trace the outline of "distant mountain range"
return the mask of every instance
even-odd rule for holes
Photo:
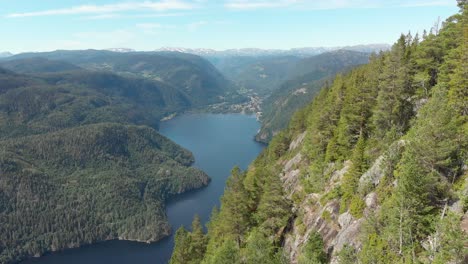
[[[107,51],[118,52],[124,53],[127,52],[135,52],[136,50],[129,48],[110,48],[108,49],[107,50]]]
[[[195,49],[176,47],[165,47],[155,50],[158,51],[167,51],[187,53],[195,54],[201,56],[229,57],[232,56],[296,56],[305,57],[317,55],[323,53],[342,49],[363,52],[374,52],[385,51],[390,48],[390,44],[366,44],[364,45],[345,46],[327,47],[313,47],[295,48],[286,50],[278,49],[265,49],[253,48],[231,49],[224,50],[204,49]]]
[[[177,52],[193,54],[206,57],[212,56],[216,57],[247,56],[294,56],[307,57],[317,55],[323,53],[342,49],[363,52],[376,52],[389,50],[390,44],[368,44],[348,46],[322,47],[310,47],[287,49],[272,49],[250,48],[219,50],[203,48],[165,47],[154,50],[157,52]],[[109,48],[104,50],[109,51],[122,53],[137,52],[137,50],[130,48],[119,47],[121,48]],[[10,57],[14,55],[12,52],[0,52],[0,58]]]
[[[9,52],[0,52],[0,58],[3,58],[13,56],[13,54]]]
[[[163,83],[173,90],[181,92],[188,100],[190,108],[203,107],[212,104],[224,102],[236,96],[235,88],[211,63],[197,55],[172,52],[122,52],[123,48],[119,53],[106,50],[59,50],[51,52],[35,52],[18,54],[7,58],[3,58],[0,62],[1,67],[19,73],[48,73],[52,72],[82,69],[93,71],[108,71],[125,77],[142,78]]]

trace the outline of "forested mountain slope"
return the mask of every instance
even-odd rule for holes
[[[371,57],[369,63],[336,77],[333,83],[323,89],[309,105],[295,114],[286,130],[275,136],[266,150],[254,161],[246,172],[234,169],[225,189],[220,208],[213,211],[207,234],[203,233],[198,219],[194,220],[192,232],[183,229],[177,230],[175,250],[170,263],[409,263],[466,263],[468,250],[468,83],[468,51],[466,36],[468,12],[460,1],[461,12],[447,19],[439,33],[435,30],[422,36],[402,35],[390,51]]]
[[[209,104],[218,103],[230,100],[240,100],[237,95],[233,84],[226,80],[213,65],[204,59],[195,55],[173,52],[135,52],[125,53],[97,50],[81,50],[79,51],[59,51],[35,53],[23,53],[4,59],[2,63],[3,67],[14,69],[14,65],[28,60],[31,62],[39,58],[48,59],[47,64],[60,63],[59,61],[69,63],[89,70],[110,71],[124,76],[137,77],[141,77],[162,82],[174,88],[190,97],[195,106],[205,106]],[[35,68],[43,67],[44,63],[42,63]],[[26,67],[20,67],[24,69],[20,72],[25,72]]]
[[[111,239],[137,240],[146,242],[159,240],[169,234],[170,228],[165,212],[165,201],[170,196],[207,185],[209,181],[208,175],[190,166],[194,160],[192,154],[159,134],[156,129],[161,119],[172,114],[205,107],[212,103],[225,102],[238,97],[228,82],[206,61],[196,56],[184,54],[137,54],[127,57],[108,52],[82,51],[76,52],[53,52],[42,58],[42,53],[23,54],[0,63],[9,69],[0,68],[0,263],[13,263],[32,256],[39,256],[44,253]]]
[[[296,63],[302,59],[296,56],[274,56],[256,57],[236,56],[234,57],[224,58],[216,60],[212,59],[215,66],[229,79],[235,82],[240,88],[240,89],[256,93],[263,97],[267,96],[279,86],[283,82],[288,79],[290,71],[295,68]]]
[[[8,61],[0,62],[0,66],[4,68],[8,69],[17,73],[38,73],[59,72],[77,70],[81,68],[74,65],[66,62],[54,60],[49,60],[44,58],[38,57],[33,57],[31,58],[27,58]]]
[[[57,73],[51,73],[31,76],[17,74],[10,72],[0,73],[0,77],[2,81],[0,99],[0,138],[42,133],[85,124],[104,122],[112,122],[142,124],[156,127],[162,117],[172,113],[186,110],[192,108],[192,102],[185,94],[164,83],[140,78],[124,77],[111,73],[79,70]]]
[[[287,80],[283,82],[279,88],[273,91],[264,101],[262,105],[262,115],[260,119],[262,124],[261,129],[256,137],[257,141],[268,143],[271,139],[273,135],[286,128],[290,119],[295,112],[308,104],[327,81],[331,81],[332,77],[339,72],[344,71],[354,66],[367,63],[370,55],[369,53],[365,53],[345,50],[339,50],[322,54],[309,58],[303,59],[297,62],[288,74]]]
[[[27,256],[38,256],[47,251],[54,251],[110,239],[122,239],[144,241],[155,241],[169,234],[170,228],[165,215],[164,202],[168,196],[206,185],[209,179],[206,174],[194,168],[187,167],[194,161],[192,154],[160,135],[151,128],[108,123],[101,123],[62,130],[57,132],[0,141],[0,263],[7,263],[19,260]]]

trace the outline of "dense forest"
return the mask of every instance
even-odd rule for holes
[[[295,112],[308,104],[321,88],[325,82],[330,81],[336,73],[348,70],[354,66],[367,63],[371,53],[366,48],[364,52],[352,50],[356,47],[347,47],[351,50],[343,49],[329,51],[325,50],[316,50],[312,54],[290,51],[292,54],[259,54],[255,53],[248,55],[231,55],[221,54],[215,55],[211,54],[205,55],[225,76],[236,84],[240,93],[259,98],[261,106],[257,113],[262,125],[261,129],[256,136],[257,141],[267,144],[276,133],[286,128],[290,119]],[[377,46],[382,49],[386,46]]]
[[[128,126],[109,123],[97,124],[62,130],[57,132],[5,140],[0,142],[0,220],[0,263],[8,263],[29,256],[38,256],[47,251],[53,251],[109,239],[122,239],[144,241],[155,241],[169,234],[170,230],[164,211],[164,202],[168,196],[206,185],[209,180],[208,176],[199,170],[187,167],[194,161],[191,153],[181,148],[148,127]]]
[[[245,173],[234,167],[227,183],[220,208],[214,208],[208,227],[208,233],[204,233],[199,219],[195,217],[191,231],[182,228],[177,231],[176,244],[171,263],[380,263],[466,263],[468,251],[468,151],[468,57],[467,34],[468,12],[463,1],[459,1],[460,12],[448,18],[441,26],[437,25],[428,32],[402,35],[389,51],[371,56],[369,63],[336,76],[333,82],[324,86],[312,102],[293,116],[287,129],[275,136],[270,144]]]
[[[267,143],[271,140],[273,136],[288,126],[289,121],[295,112],[308,104],[316,95],[325,83],[332,80],[333,76],[340,72],[348,70],[352,67],[367,63],[371,53],[366,53],[344,50],[338,50],[299,60],[290,71],[287,77],[264,101],[262,105],[261,125],[261,129],[256,136],[256,140],[260,142]]]
[[[227,101],[231,102],[244,100],[235,92],[235,86],[227,80],[216,68],[203,58],[195,55],[173,52],[138,52],[122,53],[98,50],[59,51],[36,53],[23,53],[0,60],[0,67],[20,73],[30,73],[60,72],[72,70],[79,67],[87,70],[112,72],[123,77],[138,78],[159,82],[184,95],[190,99],[192,106],[202,108],[208,105]]]
[[[160,119],[172,114],[207,107],[211,104],[239,99],[229,82],[207,62],[197,56],[178,54],[117,54],[99,51],[58,51],[49,53],[20,54],[2,61],[0,71],[0,263],[13,263],[32,256],[39,256],[45,253],[111,239],[121,239],[148,242],[156,241],[170,234],[171,229],[165,214],[165,201],[171,196],[208,185],[209,177],[203,172],[190,166],[195,161],[192,154],[156,132]],[[113,69],[103,69],[103,65],[112,65]]]

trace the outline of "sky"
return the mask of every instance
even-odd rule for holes
[[[109,0],[0,0],[0,52],[5,51],[16,53],[31,51],[48,51],[60,49],[85,49],[130,48],[138,50],[153,50],[165,47],[205,48],[220,50],[238,48],[286,49],[305,47],[328,47],[380,43],[393,44],[402,32],[420,33],[425,29],[429,30],[440,16],[442,21],[459,10],[455,0],[268,0],[159,0],[155,1]]]

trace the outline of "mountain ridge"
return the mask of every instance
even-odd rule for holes
[[[385,51],[390,48],[390,44],[358,44],[360,45],[325,47],[309,47],[285,49],[273,49],[251,48],[244,48],[220,50],[213,49],[199,48],[167,47],[156,49],[157,52],[164,51],[173,51],[196,54],[202,56],[215,56],[219,57],[228,56],[289,56],[287,55],[305,57],[321,54],[321,53],[343,49],[348,50],[364,52],[374,52]]]

